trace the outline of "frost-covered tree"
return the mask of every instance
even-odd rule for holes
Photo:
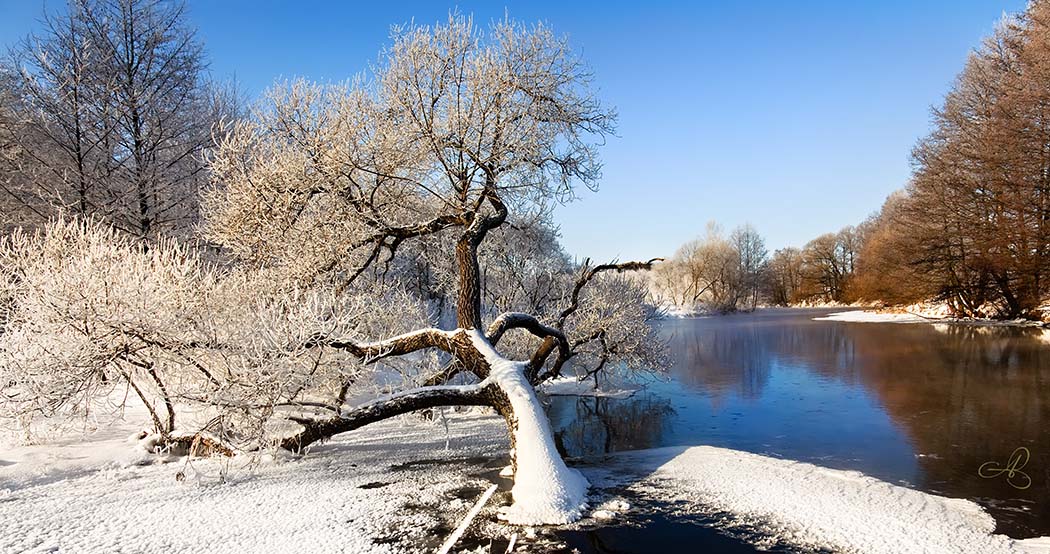
[[[194,250],[170,240],[157,241],[145,250],[139,239],[96,221],[56,220],[33,232],[17,230],[0,241],[0,415],[30,423],[42,416],[61,423],[68,415],[94,418],[124,409],[128,402],[145,405],[160,443],[171,447],[204,431],[225,448],[259,448],[260,435],[276,409],[336,398],[343,383],[356,377],[360,367],[339,352],[318,352],[307,344],[319,334],[345,332],[348,327],[405,330],[385,310],[397,310],[402,319],[419,321],[424,317],[418,304],[404,295],[372,292],[367,296],[345,294],[337,299],[330,291],[277,288],[265,273],[220,268],[202,261]]]
[[[736,228],[727,238],[717,223],[709,222],[706,233],[703,237],[687,242],[679,248],[669,262],[664,264],[655,272],[654,285],[658,293],[676,307],[692,309],[702,306],[709,310],[728,312],[737,310],[742,303],[752,309],[757,305],[762,276],[767,262],[767,254],[763,239],[750,224]]]
[[[16,416],[25,420],[37,415],[85,414],[104,410],[103,402],[121,387],[126,390],[119,404],[130,394],[144,403],[158,432],[165,435],[175,429],[174,390],[154,343],[162,341],[184,341],[171,332],[193,318],[199,298],[208,296],[209,280],[193,257],[176,244],[160,243],[148,254],[138,244],[101,223],[59,220],[50,224],[40,234],[17,230],[0,242],[0,307],[2,311],[0,335],[0,399],[4,416]]]
[[[81,222],[56,223],[33,235],[17,234],[4,250],[6,322],[0,350],[19,370],[3,375],[5,402],[24,412],[86,406],[123,388],[139,388],[161,434],[177,441],[180,424],[170,414],[206,419],[202,426],[222,446],[270,441],[296,451],[333,435],[415,410],[454,405],[489,406],[505,418],[510,432],[515,483],[506,517],[516,523],[560,523],[580,517],[588,483],[560,459],[534,387],[572,367],[582,375],[651,368],[661,360],[642,286],[622,273],[650,269],[652,262],[573,265],[558,247],[553,231],[540,218],[549,202],[571,199],[575,186],[595,186],[600,167],[595,147],[613,128],[613,115],[591,95],[589,73],[564,42],[543,25],[530,28],[504,21],[483,32],[467,18],[454,16],[445,25],[401,29],[374,74],[346,85],[326,86],[297,82],[277,87],[251,115],[224,128],[210,164],[216,184],[204,197],[205,235],[226,248],[235,263],[214,267],[172,244],[143,248],[127,235]],[[429,310],[446,295],[456,321],[445,324]],[[57,253],[38,260],[29,253],[38,249]]]
[[[739,263],[738,278],[740,282],[738,294],[739,300],[746,307],[753,310],[758,305],[761,288],[762,280],[768,261],[768,253],[766,249],[764,240],[750,223],[739,227],[732,232],[729,239],[738,255]]]
[[[426,386],[396,391],[362,406],[340,408],[335,414],[295,417],[302,430],[283,440],[292,449],[396,414],[443,405],[489,405],[506,418],[511,434],[515,484],[507,518],[518,523],[558,523],[579,517],[587,483],[558,456],[534,386],[559,374],[569,360],[588,350],[602,368],[614,361],[642,366],[654,357],[655,342],[636,296],[612,303],[616,281],[603,278],[607,273],[650,268],[650,262],[585,266],[573,280],[556,318],[545,320],[519,310],[495,314],[487,323],[482,303],[481,246],[516,213],[526,213],[552,199],[569,199],[577,182],[594,187],[600,170],[595,143],[613,129],[613,115],[591,95],[589,74],[564,41],[542,25],[529,28],[503,21],[482,32],[468,18],[453,16],[445,25],[401,29],[375,74],[347,85],[325,86],[299,82],[277,87],[250,120],[238,122],[219,146],[212,164],[219,185],[206,196],[207,233],[247,264],[286,275],[291,280],[351,290],[367,271],[395,257],[406,242],[449,236],[447,256],[454,260],[456,329],[423,328],[376,342],[362,333],[319,333],[310,344],[348,353],[370,363],[432,350],[444,352],[450,360],[437,374],[416,379]],[[495,349],[514,331],[524,331],[539,339],[525,361],[510,360]],[[469,384],[441,384],[465,376]]]

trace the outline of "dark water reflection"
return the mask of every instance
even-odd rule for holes
[[[557,397],[548,410],[548,415],[557,431],[555,438],[557,449],[571,456],[593,456],[611,452],[653,448],[666,444],[665,437],[671,432],[670,417],[674,413],[669,400],[664,396],[648,392],[640,392],[628,400],[602,397],[583,397],[571,396]]]
[[[986,507],[999,523],[997,531],[1018,538],[1050,534],[1050,346],[1039,329],[951,325],[846,323],[811,320],[827,310],[776,310],[722,317],[666,321],[662,324],[674,362],[668,380],[649,383],[647,391],[628,399],[553,397],[550,413],[561,447],[572,456],[660,446],[707,444],[816,463],[828,467],[859,470],[882,479],[942,495],[974,499]],[[1022,445],[1032,453],[1023,471],[1032,477],[1032,487],[1019,491],[1003,478],[985,479],[977,475],[980,464],[995,460],[1005,464],[1013,451]]]

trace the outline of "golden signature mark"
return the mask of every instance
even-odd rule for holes
[[[1007,482],[1013,487],[1020,490],[1028,489],[1032,483],[1031,477],[1026,473],[1020,470],[1028,463],[1030,456],[1030,451],[1025,447],[1019,447],[1014,450],[1005,466],[1001,465],[995,461],[986,462],[979,467],[978,471],[978,475],[983,478],[989,479],[998,477],[1005,474]]]

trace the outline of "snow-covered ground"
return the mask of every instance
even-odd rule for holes
[[[447,410],[430,422],[410,415],[342,435],[302,456],[216,458],[189,463],[183,458],[161,461],[127,438],[136,425],[114,425],[84,438],[31,446],[0,447],[0,552],[318,552],[435,552],[488,488],[508,458],[504,423],[500,418],[474,410],[460,413]],[[772,541],[854,554],[1050,552],[1050,541],[1015,541],[994,533],[994,520],[973,502],[934,496],[849,472],[719,448],[700,446],[621,453],[582,471],[595,487],[586,525],[619,520],[632,515],[632,507],[614,492],[624,490],[666,503],[676,511],[719,516],[728,527],[743,526]],[[515,539],[520,549],[534,552],[549,533],[501,524],[496,511],[510,502],[505,489],[488,502],[457,548],[486,544],[479,538]]]
[[[818,321],[833,321],[863,323],[901,323],[905,324],[922,323],[945,324],[957,324],[987,326],[1036,327],[1045,327],[1042,322],[1022,319],[1012,320],[972,319],[965,319],[946,317],[935,317],[905,312],[878,311],[868,310],[854,310],[850,311],[831,313],[826,316],[813,318]]]
[[[924,303],[895,309],[865,310],[855,310],[831,313],[826,316],[813,319],[820,321],[834,321],[864,323],[907,323],[962,324],[984,326],[1045,327],[1044,322],[1026,319],[1004,320],[981,318],[952,318],[944,304],[934,304]]]
[[[0,447],[0,553],[39,552],[100,553],[119,552],[433,552],[491,481],[481,473],[496,472],[506,462],[507,442],[503,420],[497,416],[447,411],[447,430],[441,416],[429,423],[411,415],[340,436],[299,458],[275,459],[268,457],[199,460],[187,465],[184,458],[163,463],[126,438],[135,425],[120,425],[77,441],[21,447]]]
[[[573,376],[564,376],[547,382],[541,385],[541,391],[547,395],[608,397],[621,399],[630,397],[640,390],[639,385],[624,383],[604,383],[597,388],[593,379],[586,379],[582,381]]]
[[[881,554],[937,553],[942,554],[1046,553],[1050,552],[1050,538],[1017,541],[994,533],[995,521],[977,504],[967,500],[940,497],[877,480],[857,472],[828,469],[810,464],[773,458],[722,448],[700,446],[687,448],[667,448],[625,453],[616,456],[612,465],[645,475],[628,488],[665,501],[681,503],[678,509],[724,516],[726,524],[756,530],[770,541],[846,553]],[[605,485],[618,478],[606,476]],[[595,475],[591,481],[602,483]]]
[[[835,312],[822,317],[815,317],[814,320],[821,321],[858,322],[865,323],[929,323],[939,321],[916,315],[907,313],[889,312],[884,312],[865,310],[855,310],[853,311]]]
[[[904,306],[876,309],[855,310],[832,313],[824,317],[814,318],[816,320],[869,323],[944,323],[989,326],[1006,326],[1039,327],[1044,326],[1044,322],[1027,319],[1005,320],[982,318],[958,318],[952,317],[952,312],[945,302],[927,301]],[[1050,306],[1045,306],[1036,311],[1050,315]],[[989,312],[994,311],[988,307]]]

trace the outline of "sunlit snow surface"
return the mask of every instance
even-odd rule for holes
[[[862,310],[831,313],[823,317],[812,318],[816,321],[830,321],[853,322],[878,323],[930,323],[931,319],[907,313],[878,312]]]
[[[401,552],[408,548],[431,552],[466,512],[489,481],[479,475],[488,459],[496,458],[495,471],[505,462],[507,443],[502,419],[492,415],[448,414],[448,435],[441,417],[428,423],[413,415],[376,424],[358,432],[342,434],[299,459],[260,459],[251,466],[248,459],[231,460],[224,483],[219,480],[224,464],[217,460],[197,461],[187,467],[182,460],[161,464],[125,438],[132,427],[91,437],[88,443],[9,448],[0,446],[0,553],[38,552],[99,553],[124,552]],[[181,470],[186,478],[175,480]]]
[[[159,463],[126,438],[135,426],[119,425],[80,440],[25,447],[0,447],[0,552],[319,552],[432,552],[463,517],[507,459],[504,421],[494,416],[446,411],[447,417],[428,422],[410,415],[342,435],[299,458],[230,461],[225,479],[220,474],[226,464],[218,460]],[[719,515],[727,527],[743,526],[783,544],[869,554],[925,552],[960,553],[1050,552],[1049,542],[1017,541],[993,533],[994,521],[973,502],[929,495],[859,474],[720,448],[701,446],[620,453],[584,471],[600,489],[623,488],[665,502],[677,512]],[[593,505],[589,516],[598,519],[629,517],[634,509],[617,501]],[[513,531],[494,524],[496,497],[478,519],[487,519],[485,535],[498,538]]]
[[[756,529],[776,542],[840,552],[874,554],[939,553],[971,553],[1050,552],[1050,542],[1046,538],[1019,542],[994,533],[995,521],[977,504],[967,500],[940,497],[881,481],[857,472],[828,469],[811,464],[773,458],[722,448],[700,446],[687,448],[675,447],[623,453],[612,458],[613,471],[617,465],[643,476],[628,487],[647,496],[680,503],[676,509],[727,516],[726,525]]]

